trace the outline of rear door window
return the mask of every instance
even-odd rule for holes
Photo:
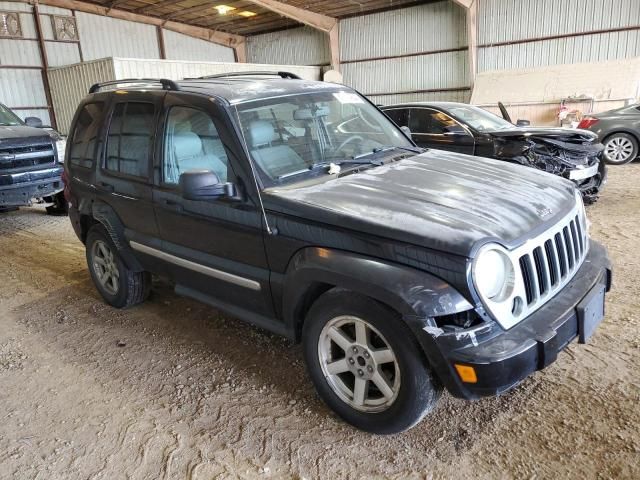
[[[93,166],[96,150],[98,134],[102,121],[104,110],[104,102],[97,102],[84,105],[78,116],[74,129],[70,137],[69,144],[70,151],[69,156],[69,162],[73,165],[88,168]]]
[[[153,146],[153,137],[155,122],[155,107],[152,103],[134,102],[118,103],[115,107],[111,120],[107,137],[105,169],[111,172],[124,175],[144,178],[148,178],[150,157]]]

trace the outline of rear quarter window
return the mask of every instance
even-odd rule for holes
[[[95,160],[98,133],[102,122],[104,110],[104,102],[87,103],[82,107],[70,136],[69,145],[69,162],[73,165],[91,169],[94,164]]]

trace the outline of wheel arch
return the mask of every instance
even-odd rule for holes
[[[314,247],[308,247],[297,252],[292,259],[285,275],[283,293],[283,316],[287,329],[292,332],[295,341],[299,341],[306,314],[317,299],[328,290],[338,287],[364,295],[377,301],[398,312],[406,324],[413,319],[425,323],[430,316],[454,314],[472,308],[471,304],[456,290],[443,280],[431,274],[403,265],[338,250]]]
[[[134,272],[143,272],[144,269],[135,256],[125,237],[125,227],[114,209],[109,205],[103,202],[97,201],[93,201],[79,207],[82,236],[82,240],[86,241],[87,235],[91,227],[98,224],[103,226],[116,247],[122,259],[130,270]]]

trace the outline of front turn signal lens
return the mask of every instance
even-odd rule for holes
[[[477,383],[477,376],[474,367],[466,365],[458,364],[454,364],[457,372],[462,382],[467,383]]]

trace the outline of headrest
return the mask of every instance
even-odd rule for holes
[[[178,132],[173,137],[174,150],[177,158],[193,157],[202,153],[202,142],[199,136],[192,132]]]
[[[255,147],[268,144],[274,141],[277,137],[274,127],[269,121],[261,120],[255,120],[250,123],[249,130],[251,146]]]

